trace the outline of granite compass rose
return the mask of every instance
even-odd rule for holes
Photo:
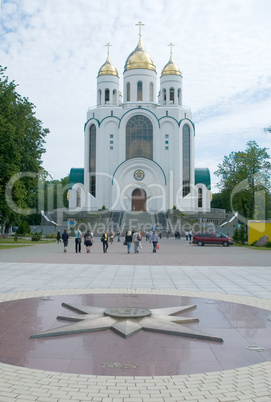
[[[152,309],[133,307],[122,307],[108,308],[70,304],[62,303],[62,306],[80,314],[76,316],[58,316],[57,319],[69,321],[74,323],[49,330],[30,336],[30,338],[38,338],[64,335],[98,331],[111,329],[126,338],[142,330],[177,335],[185,337],[201,339],[219,342],[223,342],[222,338],[215,337],[206,333],[192,329],[182,324],[188,323],[199,322],[197,318],[175,316],[175,314],[182,313],[195,309],[197,305],[171,307]]]

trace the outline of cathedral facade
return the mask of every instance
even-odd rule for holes
[[[141,41],[141,32],[139,32],[139,40],[135,49],[126,59],[123,75],[123,98],[119,88],[119,75],[115,66],[111,63],[108,50],[107,59],[99,70],[97,78],[97,107],[88,110],[84,131],[84,169],[72,168],[70,172],[69,195],[69,207],[71,211],[95,211],[103,208],[119,211],[141,211],[156,212],[176,208],[182,211],[210,211],[210,171],[206,168],[195,168],[194,153],[195,130],[191,110],[183,106],[182,75],[177,65],[173,62],[171,45],[170,58],[162,70],[158,90],[157,86],[157,73],[155,65],[149,53],[144,50]]]

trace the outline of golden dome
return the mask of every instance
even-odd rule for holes
[[[146,69],[151,70],[156,72],[156,67],[150,55],[143,48],[141,43],[141,39],[140,38],[138,44],[136,48],[128,57],[125,63],[124,70],[124,72],[133,69]]]
[[[170,58],[168,62],[164,67],[161,73],[161,76],[170,75],[177,75],[182,76],[182,75],[177,65],[173,62],[172,57],[172,47],[175,45],[171,42],[168,46],[170,47]]]
[[[172,56],[170,56],[170,60],[169,61],[164,67],[161,73],[161,76],[170,75],[178,75],[182,76],[182,75],[178,67],[172,60]]]
[[[102,65],[100,69],[99,68],[98,76],[107,75],[111,75],[119,77],[118,76],[118,72],[115,66],[111,64],[110,60],[108,55],[106,62]]]

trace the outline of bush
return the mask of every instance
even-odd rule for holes
[[[30,226],[28,222],[24,221],[25,222],[21,222],[18,226],[18,229],[16,230],[16,234],[19,234],[24,236],[31,233],[31,231]]]
[[[271,241],[268,241],[265,246],[265,247],[270,248],[271,248]]]
[[[236,228],[233,235],[233,240],[237,243],[245,244],[247,241],[246,227],[243,223],[238,229],[236,226]]]
[[[56,233],[52,233],[54,234],[47,234],[45,237],[48,239],[56,239],[57,236]]]
[[[42,237],[42,232],[37,232],[33,234],[31,240],[34,241],[40,241]]]

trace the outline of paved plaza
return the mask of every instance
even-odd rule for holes
[[[89,255],[83,247],[81,253],[74,253],[74,239],[70,240],[67,254],[63,252],[63,244],[52,243],[0,251],[0,302],[37,297],[48,297],[56,295],[103,294],[152,295],[165,295],[195,297],[239,303],[268,310],[271,316],[271,250],[254,250],[236,247],[194,246],[183,240],[161,239],[159,252],[153,254],[149,243],[144,240],[139,254],[127,254],[126,247],[116,241],[110,246],[107,254],[102,254],[102,245],[97,237]],[[153,376],[110,376],[73,374],[33,369],[0,363],[0,401],[78,402],[83,401],[110,402],[141,402],[145,401],[160,402],[186,401],[199,402],[233,402],[237,401],[254,402],[271,401],[271,364],[269,360],[261,363],[228,370],[204,372],[198,374]],[[259,336],[256,343],[270,352],[270,343]]]

